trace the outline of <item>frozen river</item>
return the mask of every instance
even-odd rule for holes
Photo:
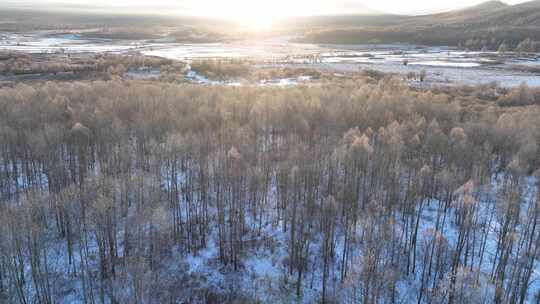
[[[201,43],[195,44],[173,43],[165,41],[127,41],[84,38],[75,34],[54,35],[41,33],[16,34],[8,33],[0,33],[0,51],[17,51],[29,53],[53,53],[57,52],[78,53],[137,53],[177,60],[187,61],[195,59],[205,59],[228,58],[262,60],[273,66],[309,67],[332,71],[351,72],[369,69],[389,73],[407,74],[412,72],[419,73],[424,69],[427,73],[427,79],[430,83],[441,84],[482,84],[496,82],[503,86],[516,86],[524,82],[532,86],[540,86],[540,58],[538,54],[529,54],[525,56],[514,54],[501,55],[495,52],[469,52],[443,47],[423,47],[411,45],[321,45],[293,43],[286,37],[263,40],[222,43]]]

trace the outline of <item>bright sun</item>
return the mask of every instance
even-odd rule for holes
[[[264,1],[248,0],[231,0],[229,1],[211,1],[208,7],[204,8],[205,14],[214,17],[226,18],[241,23],[239,24],[245,25],[247,30],[258,31],[270,29],[273,24],[278,20],[282,18],[301,14],[301,4],[309,0],[295,1],[288,1],[297,3],[287,5],[285,0]]]

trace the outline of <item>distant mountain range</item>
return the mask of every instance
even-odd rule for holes
[[[306,36],[304,41],[319,43],[392,43],[396,42],[430,44],[435,45],[466,45],[474,50],[483,48],[496,49],[502,44],[515,46],[525,39],[530,38],[536,41],[540,41],[540,0],[536,0],[515,5],[509,5],[500,1],[491,1],[467,8],[441,13],[416,16],[394,15],[381,15],[373,17],[359,16],[338,16],[330,17],[318,22],[306,19],[301,27]]]
[[[521,4],[509,5],[500,1],[489,1],[475,6],[449,12],[415,17],[410,20],[413,23],[431,25],[443,25],[456,26],[469,25],[477,27],[516,26],[540,26],[540,0],[526,2]]]
[[[537,0],[516,5],[509,5],[501,1],[495,0],[486,2],[475,6],[442,13],[403,15],[389,14],[369,7],[356,0],[345,0],[341,1],[334,1],[317,7],[320,3],[315,2],[308,10],[314,11],[316,16],[386,16],[391,15],[399,18],[395,20],[401,22],[405,18],[411,18],[415,21],[424,22],[436,21],[446,23],[467,22],[472,21],[477,22],[493,22],[500,23],[509,22],[513,24],[521,22],[526,23],[530,21],[538,22],[539,16],[540,0]],[[107,10],[111,13],[128,10],[137,11],[145,11],[150,14],[157,11],[168,10],[182,8],[185,3],[180,0],[173,5],[157,4],[152,4],[120,5],[112,4],[113,2],[102,1],[94,2],[59,0],[1,0],[0,9],[12,8],[34,10],[76,10],[80,12],[88,11],[89,12]]]
[[[411,16],[386,14],[371,9],[354,0],[345,0],[332,3],[328,2],[321,7],[319,16],[290,18],[274,26],[276,34],[289,34],[302,36],[301,41],[315,43],[394,43],[398,42],[433,45],[460,45],[470,49],[494,49],[515,47],[528,38],[540,45],[540,0],[532,1],[514,5],[509,5],[500,1],[490,1],[470,7],[441,13]],[[174,9],[150,5],[140,6],[115,6],[98,2],[94,4],[80,1],[70,2],[66,0],[41,0],[40,4],[30,0],[0,0],[0,16],[11,16],[6,8],[18,8],[32,19],[37,28],[40,24],[40,17],[44,14],[32,14],[31,10],[42,10],[63,12],[70,11],[94,13],[96,17],[103,17],[120,12],[126,14],[135,13],[146,16],[174,11],[182,15],[181,3],[187,3],[179,0]],[[54,24],[55,17],[46,19],[54,27],[59,23],[74,24],[86,19],[78,17],[69,19],[67,23],[60,19]],[[19,18],[12,21],[12,27],[26,20]],[[182,18],[175,16],[177,23],[182,25]],[[156,25],[162,21],[155,21]],[[317,5],[316,0],[313,5]]]

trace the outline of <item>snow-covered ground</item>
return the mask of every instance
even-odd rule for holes
[[[0,51],[17,51],[30,53],[79,52],[97,53],[102,52],[118,53],[135,52],[175,60],[187,61],[195,59],[248,59],[274,61],[277,65],[306,66],[313,68],[337,71],[355,71],[369,69],[390,73],[399,73],[404,74],[426,70],[428,74],[428,81],[435,84],[482,84],[497,82],[502,86],[515,87],[524,82],[532,86],[540,86],[540,75],[534,72],[516,69],[516,66],[535,67],[540,66],[540,57],[537,53],[525,55],[508,53],[503,56],[495,52],[482,52],[462,51],[444,47],[425,47],[412,45],[327,45],[302,44],[290,42],[290,37],[222,43],[197,43],[193,44],[138,41],[118,41],[102,39],[82,39],[76,35],[46,35],[35,33],[20,35],[8,33],[0,33]]]
[[[322,281],[322,251],[323,235],[313,235],[308,257],[308,271],[302,283],[302,298],[296,298],[295,291],[296,272],[290,275],[287,267],[289,239],[289,234],[282,231],[281,224],[275,221],[276,188],[270,190],[270,204],[263,207],[268,215],[262,225],[260,233],[248,233],[244,241],[255,240],[255,245],[248,248],[242,257],[239,269],[235,271],[219,262],[219,251],[217,227],[212,227],[207,246],[189,254],[180,248],[173,248],[169,260],[161,261],[165,265],[169,265],[166,275],[177,278],[183,276],[198,288],[210,290],[218,293],[233,290],[247,293],[250,298],[260,303],[316,303],[320,301]],[[502,185],[502,178],[494,177],[491,184],[477,188],[479,221],[490,224],[486,227],[488,234],[485,258],[479,269],[479,288],[473,298],[480,303],[491,303],[494,292],[494,285],[490,279],[491,267],[497,246],[497,239],[500,227],[495,208],[498,193]],[[49,271],[55,274],[55,293],[63,295],[62,303],[83,303],[81,281],[77,270],[81,262],[79,255],[75,254],[73,265],[66,265],[65,242],[58,240],[50,240],[48,251]],[[335,254],[332,258],[327,294],[334,300],[344,303],[353,303],[354,273],[360,273],[362,269],[362,245],[351,253],[350,278],[342,283],[338,278],[341,269],[342,249],[344,240],[341,231],[337,231],[334,246]],[[403,273],[398,277],[396,296],[400,303],[416,303],[421,273],[419,270],[407,277]],[[427,200],[421,215],[419,230],[419,241],[433,234],[437,214],[442,212],[443,204],[436,200]],[[524,217],[529,204],[535,202],[534,198],[536,194],[536,178],[530,177],[524,182],[522,208]],[[450,250],[456,246],[458,232],[450,216],[441,230]],[[540,291],[540,271],[537,263],[536,270],[531,280],[526,303],[536,303],[534,298]],[[88,266],[99,268],[96,240],[92,238],[88,240]],[[123,292],[127,294],[131,285],[123,285],[116,295],[121,299]],[[354,230],[358,238],[364,233],[361,223]],[[250,217],[248,211],[247,226],[256,225],[257,220]],[[30,296],[33,288],[30,280],[27,285]],[[422,246],[418,245],[418,256],[421,256]],[[123,251],[123,244],[119,243],[119,252]],[[404,228],[398,224],[397,232]],[[212,209],[212,213],[215,217],[216,210]],[[31,269],[27,268],[29,278]],[[190,289],[185,290],[189,295]],[[520,257],[511,257],[516,260]]]

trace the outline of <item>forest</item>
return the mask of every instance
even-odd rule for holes
[[[378,80],[365,75],[352,79],[289,87],[228,87],[113,79],[107,81],[33,82],[0,88],[0,303],[41,303],[529,303],[540,303],[539,259],[540,253],[540,150],[540,93],[525,86],[509,91],[482,88],[445,91],[410,88],[403,80],[388,76]],[[499,97],[486,97],[488,91]]]

